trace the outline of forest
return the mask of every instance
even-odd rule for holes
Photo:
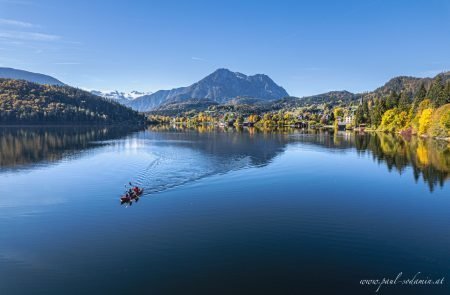
[[[0,79],[0,124],[68,124],[115,124],[122,123],[139,124],[145,121],[144,116],[116,102],[105,99],[80,89],[67,86],[60,86],[42,85],[22,80]]]

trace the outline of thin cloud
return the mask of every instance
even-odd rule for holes
[[[34,41],[56,41],[62,38],[61,37],[61,36],[49,34],[32,32],[20,31],[0,31],[0,38],[2,38],[12,40]]]
[[[15,27],[26,28],[34,28],[39,27],[41,26],[37,25],[27,22],[17,20],[0,18],[0,25],[15,26]]]
[[[11,0],[0,0],[0,3],[12,4],[23,5],[34,5],[34,3],[30,1]]]
[[[208,61],[206,59],[198,57],[191,57],[191,60],[198,61]]]

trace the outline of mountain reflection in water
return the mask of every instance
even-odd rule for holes
[[[83,152],[109,145],[124,149],[126,145],[137,143],[144,152],[153,156],[144,168],[131,172],[129,177],[139,185],[145,188],[146,195],[162,191],[210,176],[250,167],[261,167],[269,164],[278,155],[283,152],[288,144],[312,145],[323,148],[331,152],[343,152],[354,149],[360,155],[369,154],[379,163],[387,166],[390,171],[395,171],[401,174],[410,166],[416,181],[423,179],[432,191],[437,185],[442,186],[449,177],[450,169],[450,148],[447,142],[420,139],[416,137],[406,138],[392,134],[368,133],[360,134],[330,131],[309,133],[297,130],[269,130],[202,127],[195,129],[160,126],[134,133],[126,128],[27,128],[23,127],[11,128],[0,128],[0,171],[14,171],[18,169],[31,169],[38,164],[45,165],[83,155]]]

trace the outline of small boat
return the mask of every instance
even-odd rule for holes
[[[138,188],[138,190],[136,193],[134,190],[132,194],[128,194],[128,193],[120,197],[121,202],[130,202],[137,199],[138,198],[143,194],[144,190],[143,188]]]
[[[142,188],[138,188],[138,190],[135,194],[137,198],[138,197],[142,195],[144,191],[144,189]]]

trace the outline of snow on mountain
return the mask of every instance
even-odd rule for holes
[[[152,94],[152,92],[146,92],[136,91],[134,90],[130,92],[119,92],[118,90],[110,91],[104,91],[92,90],[91,93],[102,97],[118,101],[119,103],[126,104],[131,101],[139,97]]]

